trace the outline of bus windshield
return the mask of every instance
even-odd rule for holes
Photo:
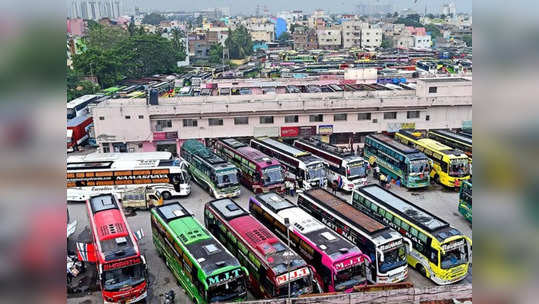
[[[461,199],[469,205],[471,206],[472,204],[472,187],[468,185],[470,184],[464,183],[462,186],[463,188],[460,195]]]
[[[67,118],[68,120],[76,117],[76,112],[74,108],[67,108]]]
[[[210,286],[208,292],[208,302],[225,302],[239,297],[246,291],[244,281],[244,277],[240,276],[232,281],[222,284]]]
[[[306,294],[311,292],[312,291],[311,286],[311,276],[307,276],[290,282],[290,294],[292,297],[296,297],[302,294]],[[287,297],[288,295],[288,287],[289,285],[287,281],[286,283],[283,283],[280,288],[279,286],[277,297]]]
[[[144,264],[136,264],[127,267],[108,270],[103,272],[103,282],[104,290],[109,291],[116,291],[126,285],[133,286],[141,283],[145,280],[144,273]]]
[[[365,277],[362,274],[362,269],[365,264],[358,264],[350,268],[338,271],[334,278],[335,290],[338,291],[342,291],[353,287],[354,286],[361,284],[365,281]]]
[[[459,159],[454,159],[450,160],[449,173],[450,177],[461,177],[468,176],[469,174],[469,162],[467,158],[463,158]]]
[[[357,161],[349,164],[348,167],[347,173],[347,177],[366,177],[366,165],[364,161]]]
[[[427,159],[422,159],[420,160],[416,160],[410,161],[409,168],[409,174],[412,175],[428,174],[430,172],[430,168],[429,163]]]
[[[234,170],[228,170],[230,171],[220,172],[222,173],[217,173],[217,187],[220,188],[224,188],[224,187],[236,185],[238,183],[236,171]]]
[[[318,163],[311,164],[307,166],[307,174],[306,179],[308,180],[321,179],[325,178],[326,174],[326,172],[324,166],[322,162],[318,162]]]
[[[265,186],[277,183],[279,183],[283,182],[283,178],[280,166],[272,166],[262,170],[263,177],[263,181]]]
[[[401,245],[400,247],[394,248],[388,251],[384,252],[384,261],[382,262],[378,259],[378,267],[380,273],[385,273],[393,269],[406,265],[407,261],[406,249],[405,245]]]
[[[461,244],[458,246],[452,246],[451,250],[446,250],[445,253],[441,255],[441,268],[446,269],[458,266],[467,262],[468,258],[466,242],[462,240],[458,240],[453,243]]]

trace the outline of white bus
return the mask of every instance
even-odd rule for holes
[[[354,155],[352,151],[347,151],[339,147],[324,142],[319,138],[315,137],[311,137],[307,139],[299,139],[294,141],[294,146],[307,151],[325,160],[329,165],[328,175],[327,177],[329,182],[336,182],[344,191],[351,191],[355,188],[366,184],[367,180],[367,172],[368,164],[362,157]]]
[[[72,100],[67,103],[67,121],[81,115],[87,114],[91,114],[89,112],[88,105],[93,102],[97,102],[96,101],[103,96],[101,95],[85,95]]]
[[[251,139],[250,146],[266,154],[279,160],[283,166],[287,174],[293,176],[298,182],[300,186],[306,190],[316,187],[325,187],[327,184],[327,163],[321,159],[312,155],[311,153],[269,138],[264,137]]]
[[[360,248],[362,252],[368,255],[372,261],[367,268],[367,280],[374,284],[399,282],[405,280],[408,274],[407,259],[407,253],[412,247],[411,241],[386,225],[378,222],[355,208],[345,201],[323,189],[313,189],[299,194],[297,204],[301,208],[333,230],[347,239]]]
[[[68,158],[67,165],[67,201],[80,201],[87,200],[90,196],[107,192],[117,193],[142,186],[150,186],[159,191],[165,200],[175,196],[187,196],[191,193],[190,178],[184,164],[174,165],[175,160],[161,159],[148,159],[149,155],[137,157],[134,153],[127,153],[116,155],[103,154],[102,159],[96,155],[92,155],[85,160],[78,156]]]

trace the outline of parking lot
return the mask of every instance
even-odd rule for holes
[[[185,294],[170,271],[166,268],[165,263],[159,258],[152,242],[149,211],[137,211],[135,215],[128,217],[129,225],[133,231],[143,228],[146,237],[139,242],[142,251],[146,258],[148,264],[150,285],[148,294],[147,303],[162,303],[164,299],[163,294],[170,290],[174,290],[176,297],[176,303],[190,303]],[[431,185],[428,189],[412,191],[392,185],[391,190],[448,222],[467,236],[472,237],[472,227],[457,210],[458,192],[445,189],[438,185]],[[192,184],[192,192],[189,197],[173,199],[172,201],[178,200],[190,211],[194,214],[199,221],[203,222],[203,212],[204,204],[213,199],[196,184]],[[88,221],[84,203],[69,203],[68,208],[71,221],[78,220],[77,229],[72,238],[85,239],[88,234]],[[86,295],[68,298],[67,303],[82,303],[86,304],[103,302],[99,290]],[[411,282],[417,287],[423,287],[436,286],[433,282],[421,276],[417,271],[410,269],[407,281]],[[234,199],[241,205],[247,209],[249,197],[254,194],[242,186],[241,197]],[[456,284],[472,283],[472,266],[468,278]],[[339,193],[342,198],[349,200],[351,194]],[[292,201],[296,201],[297,196],[293,198],[289,197]]]

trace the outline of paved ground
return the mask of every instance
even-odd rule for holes
[[[163,303],[163,294],[170,290],[174,290],[176,294],[176,303],[191,303],[186,298],[182,288],[177,284],[175,279],[163,262],[157,255],[152,242],[149,215],[148,211],[141,211],[127,219],[133,232],[143,227],[146,237],[139,243],[148,263],[150,278],[150,289],[147,303]],[[458,213],[457,206],[458,193],[452,191],[444,190],[441,186],[435,185],[426,190],[418,191],[409,191],[404,188],[393,186],[392,190],[445,220],[465,234],[472,238],[472,226]],[[203,205],[212,198],[207,193],[195,184],[193,184],[191,196],[179,200],[187,209],[194,213],[198,220],[203,221]],[[78,220],[78,226],[74,236],[83,237],[87,233],[88,221],[84,204],[68,204],[71,220]],[[416,270],[410,269],[408,280],[418,287],[436,286],[431,281],[422,277]],[[66,303],[103,303],[99,291],[82,297],[69,298]],[[241,196],[235,200],[247,209],[248,199],[252,194],[249,190],[242,188]],[[472,282],[471,269],[470,274],[463,282]],[[340,193],[343,198],[349,199],[349,194]]]

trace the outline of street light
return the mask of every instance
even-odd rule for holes
[[[291,282],[290,277],[290,253],[287,253],[286,257],[287,263],[287,269],[288,287],[288,299],[290,299],[290,291],[291,293],[290,286]],[[287,229],[287,236],[288,248],[290,251],[290,242],[289,231],[290,223],[289,218],[284,218],[284,222]]]

